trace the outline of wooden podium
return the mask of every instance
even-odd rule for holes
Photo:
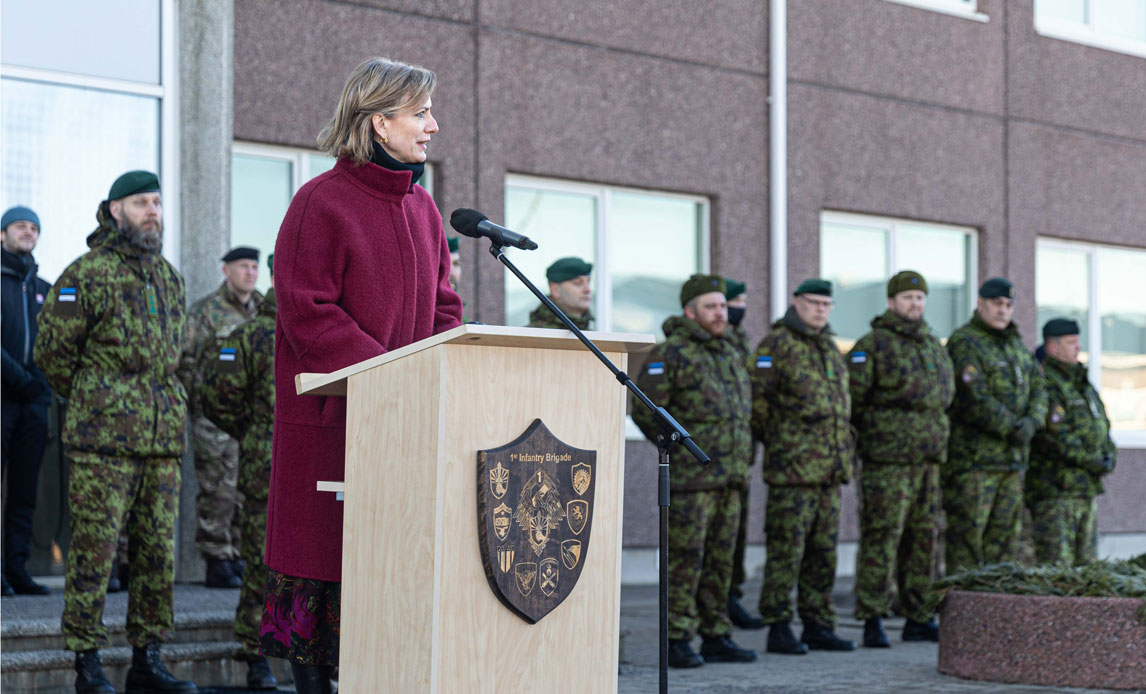
[[[624,434],[626,390],[569,331],[465,324],[434,337],[329,374],[300,374],[295,378],[298,394],[348,396],[345,485],[319,482],[320,489],[345,492],[340,669],[340,690],[352,694],[571,692],[590,694],[616,691],[618,665]],[[536,624],[529,624],[498,601],[483,569],[478,526],[477,451],[505,445],[520,436],[537,417],[566,445],[597,451],[591,537],[578,580],[568,597]],[[627,354],[651,347],[652,335],[588,333],[601,350],[621,370],[627,369]]]

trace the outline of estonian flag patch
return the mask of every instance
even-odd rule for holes
[[[851,357],[851,363],[856,364],[865,363],[867,358],[866,353],[861,351],[853,353]]]
[[[665,368],[664,362],[660,361],[650,363],[647,368],[647,374],[651,376],[662,375],[664,374]]]
[[[220,361],[236,361],[236,350],[233,348],[221,348],[219,358]]]
[[[756,369],[765,368],[772,368],[773,364],[772,356],[759,356],[756,360]]]
[[[76,288],[72,287],[68,287],[59,289],[58,298],[60,302],[77,302],[77,295]]]

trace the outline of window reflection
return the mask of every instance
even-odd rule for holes
[[[1072,22],[1087,23],[1087,0],[1036,0],[1037,6],[1036,11],[1038,15]]]
[[[830,324],[842,349],[849,349],[859,338],[870,330],[870,321],[886,308],[888,230],[836,222],[824,222],[821,235],[821,275],[832,282],[835,306],[831,315]]]
[[[1097,266],[1098,308],[1101,321],[1101,392],[1114,428],[1146,430],[1146,299],[1146,251],[1100,248],[1097,252]]]
[[[1090,278],[1088,253],[1083,250],[1058,247],[1039,246],[1036,256],[1036,295],[1039,336],[1041,340],[1041,328],[1051,319],[1061,317],[1073,319],[1079,323],[1082,349],[1080,360],[1089,361],[1090,338],[1089,332]]]
[[[234,154],[232,160],[231,246],[245,245],[260,249],[263,259],[273,250],[279,228],[287,210],[293,194],[293,166],[289,160],[239,154]],[[270,273],[266,271],[264,262],[260,267],[256,289],[265,293],[270,286]]]
[[[1146,0],[1098,0],[1099,4],[1092,12],[1095,29],[1099,32],[1137,41],[1146,41]]]

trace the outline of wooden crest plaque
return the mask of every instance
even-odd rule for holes
[[[558,606],[573,590],[585,562],[591,533],[596,473],[596,452],[574,448],[556,439],[540,419],[535,419],[522,435],[505,446],[478,452],[477,479],[479,544],[484,569],[491,588],[501,602],[528,623],[534,624]]]

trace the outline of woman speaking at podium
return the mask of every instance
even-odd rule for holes
[[[334,168],[305,184],[294,197],[280,229],[275,248],[275,281],[278,306],[275,347],[276,401],[266,547],[268,578],[259,648],[265,655],[289,660],[299,693],[330,692],[330,672],[338,663],[343,510],[334,493],[316,491],[317,480],[344,480],[346,398],[295,395],[294,377],[301,372],[329,373],[461,325],[461,300],[449,284],[450,257],[440,216],[429,194],[416,184],[423,172],[429,144],[438,127],[431,110],[436,75],[425,69],[381,58],[369,58],[357,66],[349,76],[332,119],[318,137],[319,148],[338,159]]]

